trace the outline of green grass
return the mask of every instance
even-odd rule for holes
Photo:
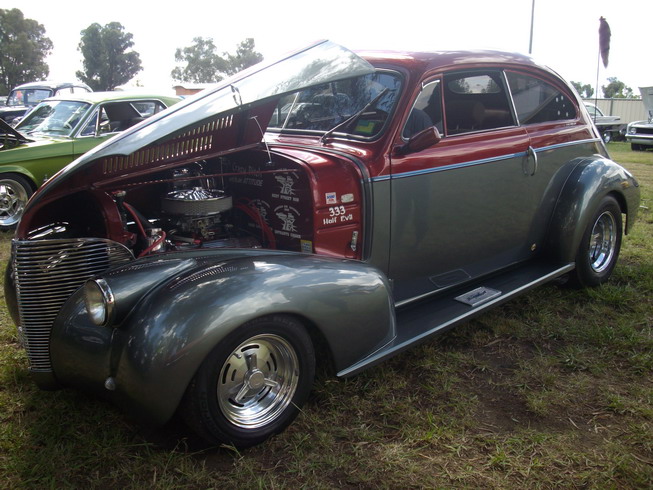
[[[206,447],[175,421],[162,428],[151,429],[130,422],[118,409],[75,391],[43,392],[36,389],[26,371],[27,362],[4,304],[0,304],[0,480],[2,487],[185,488],[259,487],[263,488],[404,487],[565,488],[650,488],[653,484],[653,216],[653,152],[632,152],[626,143],[610,143],[610,155],[636,175],[642,186],[642,205],[633,233],[625,238],[621,258],[611,282],[594,290],[567,290],[549,284],[494,311],[347,381],[321,377],[300,417],[286,432],[249,451]],[[7,261],[9,238],[5,236],[0,242],[1,261]]]

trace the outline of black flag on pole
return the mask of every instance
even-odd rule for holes
[[[600,53],[603,64],[605,68],[607,68],[610,48],[610,44],[611,32],[609,25],[604,17],[600,17],[599,38],[599,43]]]

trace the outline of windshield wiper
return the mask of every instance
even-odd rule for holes
[[[381,98],[384,95],[390,90],[386,87],[373,99],[360,110],[351,116],[335,126],[326,132],[320,139],[320,144],[324,145],[327,138],[331,136],[336,130],[340,129],[349,125],[356,120],[362,115],[370,108],[376,104]]]

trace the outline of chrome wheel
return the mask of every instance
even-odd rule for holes
[[[28,186],[22,179],[5,177],[0,179],[0,227],[6,228],[15,226],[21,218],[23,211],[31,193]]]
[[[204,360],[189,385],[180,408],[180,412],[186,423],[208,442],[215,444],[229,443],[238,448],[246,448],[264,441],[273,435],[279,433],[292,422],[309,396],[315,373],[315,353],[310,335],[302,323],[293,317],[282,315],[272,315],[254,319],[237,328],[220,341]]]
[[[617,226],[613,214],[607,211],[602,213],[594,223],[590,237],[590,243],[588,251],[588,255],[590,266],[594,272],[600,273],[607,269],[611,264],[615,252],[617,241]]]
[[[607,281],[611,275],[617,262],[620,250],[622,235],[622,210],[613,196],[607,196],[602,199],[585,228],[576,255],[576,268],[570,279],[569,285],[576,287],[595,287]]]
[[[299,361],[293,346],[279,335],[263,334],[251,338],[240,344],[227,358],[222,367],[218,381],[217,394],[219,407],[228,421],[238,427],[245,428],[256,428],[264,426],[275,420],[290,404],[298,385],[299,375]]]

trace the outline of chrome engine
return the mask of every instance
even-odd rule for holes
[[[193,246],[218,247],[259,248],[260,244],[255,238],[248,235],[244,236],[238,234],[233,224],[234,203],[232,196],[217,187],[214,179],[206,178],[198,164],[198,169],[192,170],[188,168],[179,169],[174,172],[171,188],[160,200],[161,226],[168,238],[168,245],[174,248]],[[151,244],[156,241],[160,232],[156,228],[149,240]]]

